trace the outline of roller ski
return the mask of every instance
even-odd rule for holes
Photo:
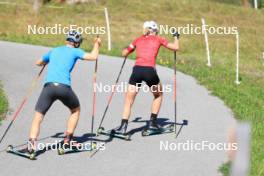
[[[36,158],[37,154],[35,149],[33,149],[32,145],[34,145],[34,141],[29,141],[28,147],[24,149],[19,150],[15,149],[12,145],[9,145],[6,150],[7,152],[8,153],[9,153],[19,156],[30,159],[31,160],[36,160]]]
[[[84,144],[81,144],[76,142],[72,142],[72,144],[63,145],[58,148],[58,155],[62,155],[66,154],[82,152],[90,152],[97,149],[97,143],[95,142],[88,143]]]
[[[142,136],[147,136],[156,135],[160,134],[171,133],[175,132],[175,126],[174,124],[170,124],[162,127],[157,123],[157,119],[155,118],[156,119],[151,119],[149,123],[146,128],[142,131]]]
[[[131,141],[131,134],[130,134],[126,132],[128,123],[126,122],[128,121],[122,121],[120,126],[116,128],[111,130],[107,130],[107,131],[103,128],[105,127],[99,127],[98,131],[96,132],[99,134],[100,134],[108,136],[117,138],[129,141],[130,139]]]
[[[57,148],[58,154],[58,155],[62,155],[72,153],[80,152],[84,152],[89,151],[89,152],[94,150],[97,149],[97,143],[95,142],[88,143],[82,144],[84,143],[79,143],[75,141],[72,140],[72,135],[67,135],[64,140],[58,144],[58,150]]]

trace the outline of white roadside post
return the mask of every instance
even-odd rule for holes
[[[108,12],[107,8],[104,9],[106,22],[107,28],[108,43],[108,49],[110,52],[111,48],[111,37],[110,26]]]
[[[239,77],[239,58],[240,60],[239,51],[239,32],[237,32],[236,35],[236,78],[235,82],[238,86],[240,84]]]
[[[201,19],[202,23],[202,33],[204,34],[206,47],[207,61],[207,66],[211,67],[211,60],[209,47],[208,36],[206,29],[206,26],[204,18]]]
[[[258,0],[254,0],[254,5],[255,9],[258,9]]]

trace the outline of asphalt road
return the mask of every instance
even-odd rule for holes
[[[219,166],[227,159],[226,151],[210,150],[206,148],[201,151],[186,151],[182,149],[174,150],[177,144],[190,142],[195,143],[221,143],[227,142],[227,130],[235,121],[231,112],[219,98],[213,96],[193,78],[177,71],[177,84],[178,120],[189,119],[189,125],[182,130],[179,136],[176,140],[173,134],[167,134],[148,137],[141,137],[140,128],[145,125],[144,121],[149,118],[152,97],[150,93],[139,93],[134,106],[131,120],[140,117],[143,122],[130,122],[129,130],[136,129],[130,142],[117,139],[111,140],[107,137],[101,136],[96,140],[108,141],[105,151],[100,151],[91,157],[89,152],[74,153],[62,156],[57,155],[57,151],[49,150],[39,155],[37,161],[32,161],[1,151],[0,156],[0,175],[11,176],[17,175],[21,176],[36,175],[42,176],[53,175],[67,175],[120,176],[132,176],[136,175],[145,176],[213,176],[218,175],[217,171]],[[26,45],[7,42],[0,42],[1,57],[0,62],[0,79],[8,96],[11,111],[0,127],[1,136],[11,120],[11,115],[21,102],[24,95],[40,68],[34,65],[34,61],[50,49],[46,47]],[[79,141],[84,142],[91,140],[90,130],[92,103],[92,76],[94,68],[94,62],[79,61],[72,73],[72,81],[73,87],[80,100],[82,109],[81,116],[75,135]],[[43,76],[40,82],[4,140],[0,145],[0,150],[4,150],[8,144],[17,145],[23,144],[27,139],[36,101],[43,85]],[[47,114],[41,128],[40,142],[46,144],[60,140],[64,131],[69,112],[60,102],[56,102]],[[113,85],[122,63],[122,58],[106,56],[101,55],[99,59],[98,75],[98,83],[105,85]],[[119,125],[121,116],[124,98],[124,93],[117,93],[114,97],[103,126],[110,128]],[[160,115],[164,122],[173,122],[174,114],[172,92],[164,94],[164,100]],[[110,92],[97,93],[97,107],[95,123],[96,129],[103,113]],[[163,84],[173,85],[173,70],[158,65],[157,69]],[[129,59],[125,66],[120,82],[127,82],[132,70],[133,62]],[[160,150],[160,142],[167,142],[171,145],[171,150]]]

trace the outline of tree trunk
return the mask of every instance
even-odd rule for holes
[[[243,6],[248,7],[250,6],[250,4],[249,0],[242,0]]]
[[[42,0],[34,0],[33,5],[33,9],[35,13],[38,13],[40,8],[42,4]]]

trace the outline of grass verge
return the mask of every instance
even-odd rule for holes
[[[1,86],[0,87],[0,123],[1,125],[1,120],[5,117],[8,109],[8,102],[3,90]]]
[[[223,175],[224,176],[229,176],[231,165],[231,164],[232,163],[228,162],[224,164],[219,168],[219,173],[220,171]]]

